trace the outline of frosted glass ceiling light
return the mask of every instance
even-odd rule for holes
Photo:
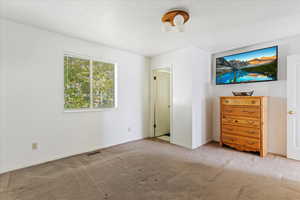
[[[185,23],[189,20],[190,16],[189,15],[186,11],[182,10],[173,10],[168,12],[162,17],[162,21],[164,25],[163,29],[164,31],[165,32],[184,32],[184,27]]]
[[[168,32],[172,31],[172,26],[170,22],[167,22],[163,23],[163,30],[164,32]]]
[[[184,19],[185,18],[181,15],[179,14],[175,16],[173,21],[175,26],[173,27],[175,28],[177,32],[183,32],[184,30],[184,22],[185,24]]]

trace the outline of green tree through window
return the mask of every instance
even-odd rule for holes
[[[106,108],[113,107],[114,105],[114,75],[114,65],[109,63],[105,63],[97,61],[93,61],[93,107],[96,108]]]
[[[64,108],[67,110],[94,109],[105,108],[111,108],[115,107],[115,65],[110,63],[106,63],[98,61],[92,61],[88,59],[84,59],[76,57],[64,55],[64,101],[65,99]]]
[[[65,102],[65,109],[78,109],[89,108],[90,106],[90,79],[89,60],[72,57],[66,57],[65,55],[64,62],[64,82],[65,90],[64,94]]]

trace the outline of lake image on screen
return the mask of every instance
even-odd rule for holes
[[[216,84],[225,84],[236,83],[249,82],[266,81],[277,80],[277,46],[274,47],[266,48],[239,54],[217,58],[216,61]]]

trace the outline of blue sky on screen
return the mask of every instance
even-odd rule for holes
[[[277,48],[278,47],[269,47],[271,48],[262,49],[249,52],[241,53],[242,54],[237,54],[229,56],[225,56],[224,58],[228,61],[232,60],[236,60],[247,61],[255,58],[266,57],[272,56],[276,56]]]

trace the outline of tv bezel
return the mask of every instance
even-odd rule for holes
[[[216,60],[215,61],[220,58],[230,56],[238,55],[250,52],[252,52],[265,49],[276,47],[276,60],[277,66],[276,79],[272,80],[255,81],[246,81],[242,82],[226,83],[217,83],[217,69],[216,71],[217,67],[216,62],[215,63],[215,81],[216,85],[225,85],[240,84],[251,83],[264,82],[277,81],[278,79],[278,45],[273,45],[275,46],[265,47],[267,48],[262,48],[254,50],[247,51],[235,54],[232,54],[216,58]]]

